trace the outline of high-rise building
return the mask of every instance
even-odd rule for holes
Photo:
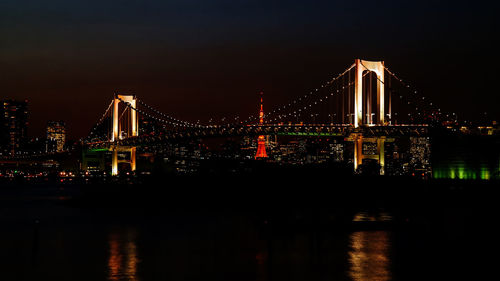
[[[0,153],[13,155],[21,149],[25,143],[27,139],[28,115],[28,101],[18,101],[10,99],[0,101]]]
[[[51,149],[47,148],[47,150],[54,150],[58,152],[62,151],[64,147],[65,141],[65,134],[66,136],[65,127],[65,123],[62,121],[49,121],[47,124],[47,141],[50,142],[54,142],[55,144],[55,149]]]
[[[331,159],[335,162],[343,162],[344,160],[344,143],[341,141],[335,140],[335,139],[332,141],[334,142],[329,144],[330,148],[330,155]]]
[[[410,153],[411,157],[409,161],[410,167],[415,174],[422,174],[423,177],[427,174],[431,174],[432,169],[431,168],[430,158],[431,154],[430,137],[410,137]]]

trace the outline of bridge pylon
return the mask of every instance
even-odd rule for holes
[[[119,111],[119,106],[120,102],[127,103],[129,106],[129,124],[130,135],[134,137],[139,135],[139,127],[137,109],[137,99],[136,95],[130,94],[115,94],[113,99],[112,122],[112,128],[111,141],[115,143],[109,148],[112,152],[112,175],[118,175],[118,164],[124,162],[130,164],[131,171],[136,171],[136,147],[126,146],[120,146],[116,142],[125,138],[122,134],[124,127],[120,121],[123,116],[120,116]],[[126,153],[130,153],[130,159],[128,160],[119,159],[118,156],[119,152]]]
[[[377,106],[378,116],[376,124],[383,125],[385,121],[384,120],[384,95],[385,91],[384,86],[384,61],[371,61],[356,59],[355,62],[355,85],[354,108],[354,127],[358,127],[363,125],[363,102],[367,103],[367,101],[363,101],[363,71],[371,71],[375,73],[377,77]],[[371,112],[366,112],[369,114],[369,118],[371,118]],[[367,108],[371,108],[370,103]]]
[[[119,106],[120,102],[128,103],[133,109],[137,108],[137,100],[136,95],[130,94],[115,94],[113,101],[113,109],[112,113],[113,117],[111,141],[114,142],[114,141],[123,139],[123,136],[121,135],[122,129],[120,122],[119,110]],[[139,136],[138,125],[138,115],[136,110],[130,109],[129,116],[130,116],[131,136]]]

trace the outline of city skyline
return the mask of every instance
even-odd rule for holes
[[[459,112],[464,119],[480,119],[486,111],[490,120],[498,119],[497,96],[492,94],[495,69],[488,59],[495,54],[491,35],[495,25],[485,11],[459,3],[423,3],[413,4],[396,2],[353,4],[326,2],[304,4],[297,1],[289,1],[285,4],[242,1],[238,2],[220,1],[205,3],[199,1],[163,3],[159,1],[112,3],[106,3],[95,9],[96,2],[49,3],[41,7],[34,1],[21,4],[17,1],[4,1],[1,5],[2,25],[6,40],[0,49],[2,98],[28,99],[30,111],[30,136],[42,135],[47,120],[65,120],[68,137],[76,139],[86,135],[113,93],[136,93],[149,103],[174,116],[191,121],[257,114],[258,91],[265,90],[267,109],[302,95],[337,74],[354,57],[385,60],[396,71],[415,83],[415,87],[437,102],[447,112]]]

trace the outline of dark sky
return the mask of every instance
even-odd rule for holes
[[[357,58],[385,60],[387,66],[408,81],[445,110],[473,119],[486,112],[499,120],[498,46],[493,43],[499,33],[496,9],[485,1],[324,1],[196,0],[129,0],[115,1],[93,0],[0,0],[0,98],[29,99],[31,135],[41,134],[48,119],[66,120],[70,137],[79,137],[86,134],[105,109],[115,91],[133,92],[146,102],[177,117],[193,120],[236,115],[246,116],[257,111],[258,91],[264,88],[267,108],[277,106],[314,88],[345,69]]]

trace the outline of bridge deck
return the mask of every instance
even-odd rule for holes
[[[353,134],[359,134],[367,137],[386,136],[390,137],[412,135],[425,135],[428,131],[428,125],[384,125],[364,126],[356,128],[348,124],[265,124],[261,125],[212,126],[203,128],[194,128],[167,132],[156,135],[143,135],[136,137],[130,137],[119,141],[115,144],[122,146],[140,146],[155,143],[168,142],[183,139],[212,138],[220,137],[243,136],[273,135],[284,136],[326,137],[347,137]],[[114,143],[107,141],[101,142],[90,143],[89,147],[108,147]]]

